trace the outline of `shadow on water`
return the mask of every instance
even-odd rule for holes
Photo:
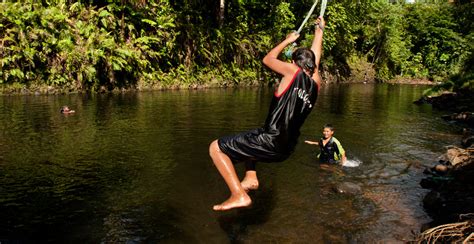
[[[275,203],[275,195],[272,189],[266,188],[254,191],[249,194],[254,201],[251,207],[243,209],[238,209],[228,213],[224,213],[218,217],[219,226],[227,233],[230,243],[242,243],[246,240],[247,231],[250,226],[257,226],[263,224],[268,221]]]
[[[111,179],[102,177],[109,175],[120,178],[125,172],[105,172],[96,166],[83,162],[75,162],[76,168],[65,167],[56,163],[45,161],[38,164],[37,170],[48,177],[36,175],[23,181],[10,182],[10,190],[2,189],[2,196],[0,208],[0,237],[1,243],[95,243],[99,241],[106,243],[133,243],[154,242],[179,239],[184,240],[193,240],[180,227],[175,224],[181,222],[180,211],[155,193],[145,189],[141,189],[131,181],[111,183]],[[0,173],[0,178],[3,184],[8,184],[7,180]],[[83,167],[79,165],[88,165]]]
[[[142,206],[128,206],[124,209],[112,209],[105,218],[103,224],[105,237],[102,238],[102,243],[148,243],[165,242],[175,240],[192,240],[192,237],[188,236],[180,227],[172,223],[180,222],[179,210],[172,206],[168,205],[164,206],[150,203],[152,205]]]

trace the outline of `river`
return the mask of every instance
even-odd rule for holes
[[[251,208],[219,213],[212,211],[212,205],[228,198],[228,190],[208,156],[208,145],[213,139],[263,125],[272,95],[271,89],[221,89],[147,92],[116,94],[81,94],[54,96],[2,96],[0,102],[0,243],[217,243],[352,243],[409,241],[422,225],[430,221],[422,206],[422,198],[427,192],[418,185],[426,166],[431,166],[444,151],[444,146],[460,142],[459,128],[442,120],[441,113],[426,105],[413,105],[427,86],[376,84],[344,84],[322,87],[316,106],[301,130],[300,142],[292,156],[282,163],[256,165],[261,189],[250,194],[254,202]],[[321,135],[322,125],[332,123],[336,129],[335,134],[346,150],[349,159],[362,162],[359,167],[333,167],[329,170],[320,168],[316,161],[317,147],[304,144],[302,140],[317,140]],[[338,194],[333,187],[343,182],[358,184],[362,190],[356,195]],[[63,115],[58,110],[66,104],[75,110],[75,114]],[[243,174],[243,165],[236,165],[239,175]]]

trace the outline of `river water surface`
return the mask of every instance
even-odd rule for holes
[[[440,119],[440,114],[429,106],[413,104],[426,88],[422,86],[357,84],[328,86],[322,89],[316,105],[303,127],[301,137],[294,154],[282,163],[257,165],[261,188],[250,194],[255,204],[250,208],[218,213],[212,211],[212,205],[228,198],[228,190],[208,156],[208,146],[212,139],[262,126],[273,94],[270,89],[226,89],[90,95],[0,97],[0,243],[177,243],[352,243],[409,241],[422,225],[430,221],[422,206],[422,197],[427,193],[419,185],[425,166],[431,166],[444,151],[444,146],[459,142],[458,128]],[[335,134],[346,150],[349,159],[361,161],[361,166],[353,168],[337,167],[321,169],[315,159],[318,148],[304,144],[302,140],[318,140],[324,123],[332,123],[336,128]],[[336,194],[334,187],[344,182],[356,183],[363,190],[355,195]],[[59,113],[60,106],[68,104],[76,114],[64,115]],[[236,165],[239,174],[243,174],[243,165]]]

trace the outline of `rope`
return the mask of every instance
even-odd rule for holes
[[[313,12],[318,2],[318,0],[316,0],[312,6],[310,10],[306,16],[304,20],[297,31],[298,35],[299,34],[306,23]]]
[[[297,33],[299,34],[302,30],[304,26],[313,12],[318,2],[318,0],[316,0],[309,11],[299,28],[298,27]],[[326,9],[327,1],[328,0],[322,0],[321,5],[321,7],[319,17],[323,17]]]
[[[296,32],[297,33],[299,34],[302,30],[304,26],[313,12],[318,2],[318,0],[315,0],[315,1],[305,18],[300,26]],[[289,49],[288,47],[284,53],[286,57],[291,58],[292,52],[293,52],[292,48],[294,48],[298,45],[294,42],[290,47]],[[324,15],[327,3],[327,0],[322,0],[321,5],[320,13],[319,17],[321,17]]]
[[[326,9],[327,1],[328,0],[322,0],[321,4],[321,8],[320,12],[319,17],[323,17]]]

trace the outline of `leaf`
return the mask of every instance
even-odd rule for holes
[[[158,24],[156,22],[149,19],[142,19],[141,21],[148,24],[152,26],[156,26]]]

